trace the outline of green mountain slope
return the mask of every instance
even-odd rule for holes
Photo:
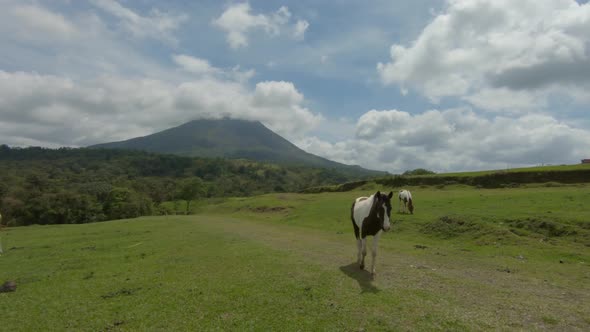
[[[132,149],[153,152],[198,157],[220,157],[232,159],[246,159],[284,164],[343,169],[377,175],[385,172],[369,171],[358,166],[344,165],[306,152],[267,128],[261,122],[229,119],[221,120],[195,120],[176,127],[146,136],[129,139],[124,141],[107,143],[91,146],[91,148],[105,148]]]
[[[113,149],[66,148],[50,149],[37,147],[23,148],[12,148],[0,144],[0,210],[3,224],[13,226],[36,224],[82,223],[134,217],[142,215],[185,213],[189,210],[190,201],[205,198],[240,197],[270,193],[297,192],[309,187],[325,186],[367,178],[367,174],[361,174],[346,170],[282,165],[238,159],[188,157],[169,154],[159,154],[135,150]]]

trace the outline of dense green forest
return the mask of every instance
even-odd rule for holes
[[[359,174],[352,171],[318,168],[287,166],[241,160],[197,158],[158,154],[136,151],[101,149],[75,149],[69,148],[51,149],[35,147],[27,148],[12,148],[0,144],[0,212],[3,216],[2,223],[12,226],[36,224],[58,224],[83,223],[141,216],[176,213],[160,203],[168,201],[184,201],[188,205],[193,200],[206,197],[243,196],[272,192],[294,192],[310,187],[341,183],[359,179]]]

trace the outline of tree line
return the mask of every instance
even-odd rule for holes
[[[236,160],[186,157],[125,150],[107,149],[68,148],[52,149],[35,147],[25,148],[13,148],[0,144],[0,212],[3,216],[2,223],[11,226],[38,224],[76,224],[142,216],[179,213],[163,202],[183,201],[186,205],[183,211],[190,211],[190,202],[197,199],[211,197],[244,196],[275,192],[296,192],[309,187],[341,183],[358,179],[358,174],[341,170],[280,165],[242,160]]]

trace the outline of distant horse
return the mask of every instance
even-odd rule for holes
[[[355,200],[351,208],[351,217],[358,248],[357,260],[361,270],[364,269],[365,263],[367,236],[373,236],[371,274],[375,278],[375,261],[377,253],[377,245],[382,231],[386,232],[391,229],[390,218],[392,207],[390,202],[394,192],[390,192],[389,195],[382,194],[378,191],[369,197],[360,197]]]
[[[400,204],[399,212],[406,212],[407,214],[408,210],[412,215],[414,209],[412,197],[410,191],[403,189],[405,190],[400,190],[398,196]]]

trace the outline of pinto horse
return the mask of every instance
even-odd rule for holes
[[[382,231],[386,232],[391,229],[390,218],[392,207],[390,202],[394,192],[390,192],[389,195],[382,194],[378,191],[369,197],[360,197],[355,200],[351,209],[351,217],[358,248],[357,260],[361,270],[364,269],[365,263],[367,236],[373,236],[371,274],[375,278],[375,261],[377,253],[377,245]]]
[[[414,209],[412,197],[410,191],[403,189],[405,190],[400,190],[398,196],[400,204],[399,211],[400,212],[406,212],[407,214],[408,210],[412,215]]]

